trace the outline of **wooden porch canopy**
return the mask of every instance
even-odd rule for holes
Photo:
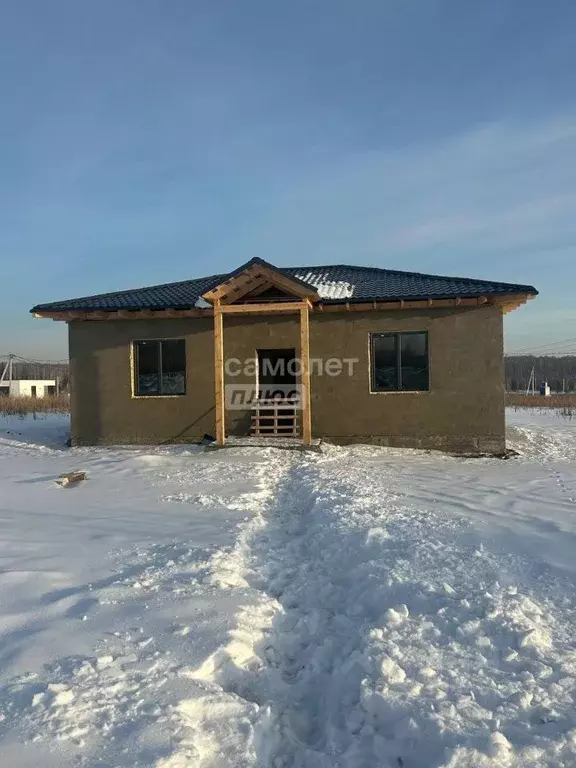
[[[261,314],[298,313],[300,320],[300,382],[301,388],[300,401],[302,424],[302,439],[304,444],[312,443],[310,397],[309,311],[320,298],[315,289],[299,280],[287,276],[268,263],[259,260],[247,266],[242,267],[224,281],[203,294],[201,299],[212,305],[214,321],[215,401],[216,425],[216,440],[219,445],[225,445],[225,397],[224,374],[224,314]]]

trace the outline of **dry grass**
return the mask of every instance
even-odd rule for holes
[[[506,405],[511,407],[534,408],[562,408],[567,407],[576,408],[576,394],[555,394],[548,397],[537,395],[527,395],[519,393],[507,393],[506,398]]]
[[[68,413],[70,409],[70,401],[68,395],[62,394],[60,395],[48,396],[40,398],[26,397],[16,397],[0,396],[0,415],[16,415],[23,416],[27,414],[48,413]]]
[[[506,393],[506,405],[515,409],[522,408],[553,409],[560,413],[564,417],[571,418],[576,417],[576,394],[555,394],[547,397],[538,395],[527,395],[519,393]]]

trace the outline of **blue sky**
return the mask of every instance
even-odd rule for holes
[[[481,0],[352,0],[138,1],[25,0],[4,5],[0,34],[0,249],[3,281],[0,308],[0,354],[14,352],[49,360],[67,356],[66,325],[31,319],[27,312],[34,303],[199,276],[231,268],[256,255],[280,265],[350,263],[535,284],[542,296],[505,320],[508,349],[576,337],[576,4],[571,0]]]

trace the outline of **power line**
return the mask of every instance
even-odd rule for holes
[[[31,358],[12,353],[8,354],[0,354],[0,361],[6,361],[10,359],[21,362],[26,363],[34,364],[51,365],[61,365],[70,363],[68,359],[54,360],[46,360]]]
[[[523,347],[506,353],[508,355],[526,355],[532,353],[542,353],[552,348],[556,351],[565,345],[572,345],[576,350],[576,338],[572,338],[570,339],[543,344]]]
[[[533,349],[529,351],[518,351],[510,352],[505,354],[505,358],[522,357],[553,357],[557,358],[566,357],[571,357],[576,356],[576,346],[567,347],[551,349],[547,348],[543,349]]]

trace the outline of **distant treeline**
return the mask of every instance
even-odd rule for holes
[[[12,376],[14,380],[26,379],[47,380],[58,379],[59,389],[60,392],[66,392],[69,384],[69,367],[68,363],[56,363],[14,360],[12,361]],[[0,361],[0,377],[4,368],[6,368],[4,379],[8,379],[8,361]]]
[[[535,370],[536,389],[542,382],[547,381],[553,392],[576,392],[576,355],[559,357],[551,356],[538,356],[526,355],[524,356],[506,356],[505,361],[506,387],[508,391],[526,391],[533,366]]]

